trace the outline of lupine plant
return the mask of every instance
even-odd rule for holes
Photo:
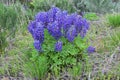
[[[74,66],[78,66],[77,62],[78,63],[86,61],[87,57],[87,52],[91,52],[90,53],[95,51],[95,48],[94,48],[90,46],[89,48],[89,44],[87,41],[85,37],[89,28],[89,24],[86,19],[82,18],[81,16],[76,13],[68,14],[67,11],[63,11],[56,7],[52,7],[49,11],[45,12],[40,12],[37,14],[35,16],[34,20],[30,21],[29,25],[28,26],[28,30],[31,34],[34,40],[34,47],[38,53],[32,53],[34,54],[32,58],[30,59],[34,61],[34,62],[38,62],[43,65],[44,64],[48,67],[43,67],[48,69],[39,68],[42,73],[46,73],[42,71],[41,70],[41,69],[49,71],[51,73],[58,74],[64,70],[66,68],[74,68]],[[36,76],[37,77],[43,76],[42,75],[38,73]],[[78,67],[78,72],[82,69]],[[38,61],[35,60],[40,60],[40,62]],[[44,60],[43,62],[41,61]],[[42,63],[45,62],[47,63]],[[77,75],[79,75],[78,73]]]

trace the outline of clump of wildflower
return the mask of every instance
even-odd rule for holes
[[[52,7],[49,11],[45,12],[40,12],[36,15],[34,20],[29,23],[28,28],[29,31],[32,35],[34,39],[34,47],[35,47],[37,51],[41,51],[42,49],[41,45],[44,43],[44,32],[45,30],[48,31],[51,36],[55,38],[56,42],[55,47],[55,51],[61,51],[62,49],[62,42],[61,42],[58,40],[62,37],[66,38],[69,42],[73,42],[75,38],[79,35],[80,35],[80,37],[84,38],[89,28],[89,25],[87,21],[85,21],[87,20],[81,17],[83,16],[81,16],[76,13],[70,14],[67,13],[67,11],[63,11],[56,7]],[[38,46],[37,44],[38,42]]]

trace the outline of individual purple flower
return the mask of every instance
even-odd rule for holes
[[[76,37],[77,31],[76,33],[76,29],[73,24],[69,29],[66,34],[66,36],[68,40],[68,41],[73,42],[75,37]]]
[[[60,41],[56,42],[55,47],[55,51],[58,52],[62,51],[62,43],[63,42]]]
[[[48,25],[48,31],[57,41],[62,35],[61,28],[59,26],[58,22],[56,21],[54,22],[53,23]]]
[[[37,51],[40,52],[42,51],[41,44],[39,40],[34,40],[34,46]]]
[[[42,42],[43,44],[44,38],[44,26],[39,22],[36,23],[36,28],[34,32],[34,36],[33,34],[35,40],[39,40],[41,44]]]
[[[91,53],[95,52],[95,48],[91,46],[90,45],[87,49],[88,54],[89,53]]]

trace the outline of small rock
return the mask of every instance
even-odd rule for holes
[[[0,80],[9,80],[9,78],[8,77],[4,77]]]

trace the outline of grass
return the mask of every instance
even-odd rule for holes
[[[111,51],[116,48],[120,45],[120,28],[115,28],[117,29],[113,29],[111,32],[111,34],[110,32],[108,37],[107,35],[107,37],[103,39],[105,45],[103,46],[110,51]]]
[[[94,21],[99,19],[99,18],[96,13],[87,13],[84,15],[84,19],[85,18],[88,20]]]
[[[107,15],[108,22],[110,26],[115,27],[120,27],[120,14],[118,13],[113,13],[115,14],[111,14]]]
[[[6,54],[2,54],[0,58],[1,62],[0,63],[0,76],[4,76],[7,75],[5,76],[17,77],[24,76],[23,72],[24,68],[25,61],[27,61],[30,59],[26,59],[31,55],[30,52],[31,54],[30,49],[30,47],[28,46],[32,45],[32,40],[33,42],[32,37],[27,33],[29,32],[24,32],[24,34],[20,32],[17,32],[15,38],[12,40],[16,40],[13,42],[9,41],[11,42],[7,48],[7,50],[8,50]]]
[[[90,63],[94,66],[93,70],[94,69],[91,73],[92,80],[102,80],[106,79],[104,80],[109,80],[113,79],[114,80],[118,80],[120,79],[120,75],[117,74],[120,74],[119,64],[119,60],[120,58],[118,58],[120,55],[119,51],[120,51],[119,47],[120,45],[120,29],[119,27],[117,28],[112,29],[109,27],[103,22],[101,22],[105,20],[103,19],[102,21],[98,22],[91,22],[91,28],[89,32],[88,31],[88,36],[92,44],[90,44],[96,47],[96,51],[97,51],[96,53],[90,56]]]

